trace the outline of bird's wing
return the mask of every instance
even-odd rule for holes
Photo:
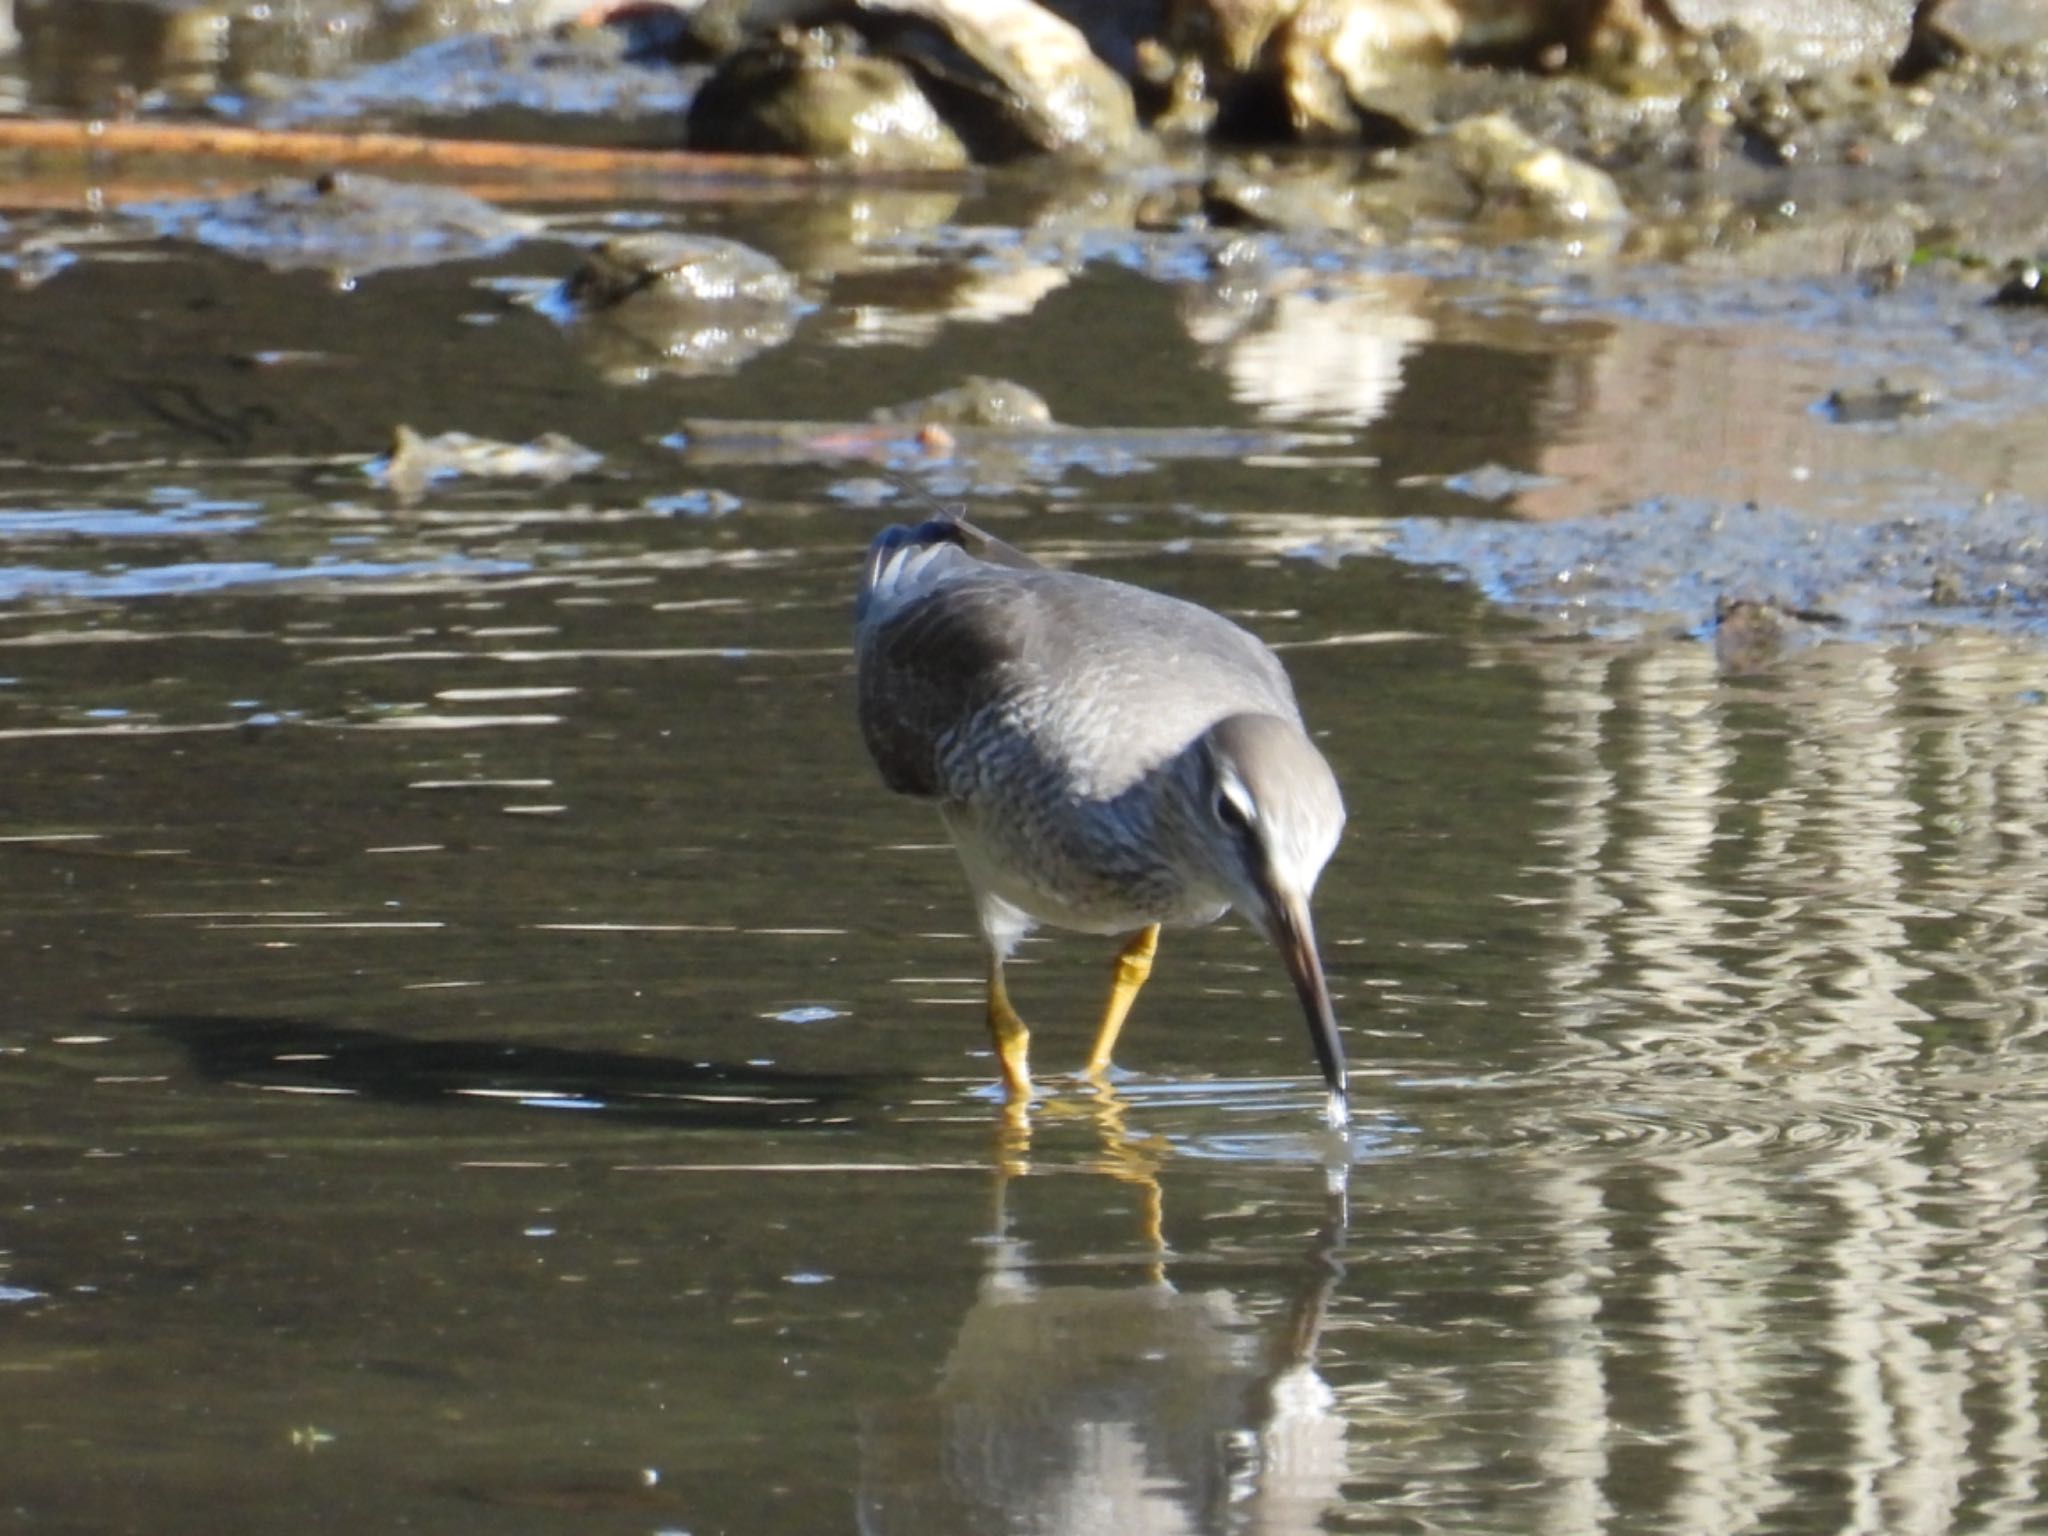
[[[1298,707],[1284,669],[1269,647],[1228,619],[1204,607],[1149,590],[1075,573],[1051,572],[1029,583],[1039,589],[1032,657],[1011,674],[1043,752],[1062,761],[1075,791],[1092,797],[1116,795],[1139,777],[1178,753],[1217,720],[1239,713],[1271,714],[1299,723]]]
[[[1028,587],[998,575],[983,580],[971,562],[958,571],[921,582],[921,590],[890,594],[890,601],[871,604],[857,630],[858,712],[864,738],[887,786],[900,793],[934,798],[944,792],[938,763],[944,739],[997,697],[1016,658],[1029,652],[1038,608]]]
[[[913,527],[887,528],[871,545],[857,611],[858,711],[864,738],[889,788],[928,799],[949,793],[941,763],[948,747],[982,726],[989,706],[1001,706],[1005,737],[1058,764],[1080,793],[1114,794],[1227,714],[1258,711],[1299,721],[1292,691],[1278,659],[1257,639],[1217,613],[1162,594],[1089,575],[1046,568],[962,520],[951,516]]]

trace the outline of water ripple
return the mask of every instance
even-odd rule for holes
[[[404,580],[412,583],[423,578],[466,578],[523,573],[531,568],[527,562],[507,559],[446,556],[432,559],[408,561],[317,560],[297,567],[262,561],[191,562],[141,568],[92,571],[15,566],[0,571],[0,602],[53,598],[102,599],[180,595],[256,585]]]
[[[1774,1100],[1760,1096],[1706,1096],[1676,1092],[1669,1098],[1587,1103],[1584,1097],[1513,1120],[1500,1129],[1504,1145],[1539,1146],[1548,1152],[1596,1151],[1661,1156],[1683,1154],[1744,1159],[1771,1152],[1813,1154],[1852,1151],[1887,1157],[1918,1142],[1925,1130],[1910,1109],[1853,1099]]]

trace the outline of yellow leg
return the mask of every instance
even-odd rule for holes
[[[1109,1068],[1117,1039],[1138,993],[1149,976],[1158,944],[1159,924],[1152,924],[1134,935],[1123,947],[1116,962],[1111,990],[1085,1070],[1086,1076],[1099,1077]]]
[[[1028,1065],[1029,1030],[1009,1002],[1000,959],[991,960],[988,988],[987,1015],[988,1023],[1008,1097],[1013,1108],[1028,1103],[1032,1091]]]

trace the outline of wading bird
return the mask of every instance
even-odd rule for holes
[[[1348,1112],[1343,1051],[1311,923],[1310,896],[1346,819],[1336,778],[1307,734],[1282,664],[1258,638],[1207,608],[1116,581],[1044,567],[956,516],[883,530],[869,548],[857,604],[858,711],[864,738],[888,788],[937,803],[974,893],[987,955],[987,1019],[1011,1104],[1029,1103],[1028,1032],[1006,993],[1004,965],[1021,936],[1040,923],[1096,934],[1126,936],[1085,1071],[1101,1078],[1133,1001],[1150,972],[1161,925],[1204,924],[1235,908],[1275,944],[1298,993],[1327,1091],[1326,1119],[1341,1126]]]

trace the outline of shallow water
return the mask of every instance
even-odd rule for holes
[[[1849,280],[1762,281],[1297,249],[1136,237],[1099,206],[994,193],[978,202],[899,192],[550,213],[562,238],[337,286],[75,215],[21,213],[13,231],[79,255],[45,282],[0,293],[0,775],[0,1159],[0,1510],[21,1530],[1138,1531],[1997,1531],[2029,1528],[2043,1476],[2039,1025],[2048,921],[2048,697],[2025,581],[1959,601],[1744,549],[1838,619],[1737,673],[1709,640],[1713,600],[1680,548],[1561,595],[1497,552],[1535,523],[1673,496],[1869,523],[1993,506],[2019,526],[2043,508],[2038,338],[1921,287],[1861,308]],[[1280,645],[1352,808],[1317,914],[1354,1065],[1349,1144],[1318,1131],[1310,1057],[1279,966],[1241,926],[1168,936],[1108,1098],[1071,1084],[1110,956],[1074,936],[1033,942],[1012,978],[1047,1077],[1028,1135],[1006,1132],[991,1096],[969,910],[934,817],[877,787],[852,727],[847,607],[860,547],[882,521],[922,513],[905,486],[955,498],[1024,548],[1218,605]],[[528,302],[570,268],[581,236],[652,223],[748,239],[792,266],[809,295],[791,337],[726,372],[620,371]],[[1089,435],[846,455],[847,424],[976,372],[1018,378]],[[462,477],[402,498],[365,471],[398,424],[521,440],[558,430],[606,457],[562,484]],[[1815,406],[1906,358],[1935,376],[1945,404],[1926,420],[1844,428]],[[813,422],[769,454],[721,456],[702,423]],[[1449,527],[1419,568],[1382,551]]]

